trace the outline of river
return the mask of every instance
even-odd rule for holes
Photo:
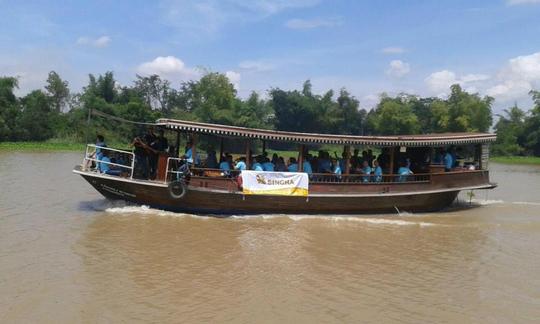
[[[476,193],[471,205],[466,194],[450,209],[441,213],[349,216],[300,216],[270,215],[218,218],[172,213],[107,201],[79,176],[70,172],[83,155],[74,153],[17,153],[1,152],[0,160],[0,323],[104,323],[135,322],[332,323],[436,323],[531,323],[540,321],[540,167],[491,164],[492,180],[500,184],[496,190]]]

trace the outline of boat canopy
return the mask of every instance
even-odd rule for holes
[[[307,133],[269,130],[214,124],[180,120],[170,119],[158,119],[155,125],[169,129],[193,133],[237,138],[254,139],[269,141],[290,142],[302,144],[328,144],[351,145],[390,146],[406,146],[410,147],[429,146],[461,145],[468,144],[480,144],[492,142],[496,140],[496,134],[486,133],[447,133],[414,135],[372,136],[341,135],[331,134]]]

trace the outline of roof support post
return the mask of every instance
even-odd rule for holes
[[[247,139],[246,142],[246,168],[249,170],[251,170],[251,154],[250,145],[251,143],[249,139]]]
[[[345,145],[344,149],[345,155],[345,165],[344,169],[346,170],[343,170],[345,175],[348,175],[350,172],[350,156],[351,158],[350,149],[350,145]]]
[[[395,147],[390,147],[390,161],[389,174],[393,174],[394,172],[394,159]]]
[[[176,131],[176,140],[175,147],[176,151],[174,157],[177,157],[181,156],[180,153],[180,131]]]
[[[224,138],[222,137],[221,136],[220,141],[219,156],[219,160],[217,161],[221,161],[222,157],[223,157],[224,143]]]
[[[197,134],[193,133],[192,134],[191,136],[192,140],[192,150],[193,166],[196,166],[197,160],[197,151],[196,147],[197,143]]]
[[[302,144],[299,146],[299,150],[298,167],[298,172],[303,172],[304,153],[305,149],[305,145],[303,144]]]

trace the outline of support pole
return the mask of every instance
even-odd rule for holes
[[[299,148],[298,168],[298,172],[303,172],[303,166],[304,158],[305,146],[303,143]]]
[[[394,159],[395,147],[391,147],[390,150],[390,165],[389,174],[393,174],[394,172]]]
[[[247,140],[246,141],[246,168],[249,170],[251,170],[251,155],[250,144],[251,144],[249,139]]]
[[[219,162],[223,156],[224,146],[224,138],[221,138],[220,140],[219,157]]]
[[[350,156],[351,158],[350,149],[350,145],[346,145],[344,148],[345,156],[345,167],[344,174],[347,175],[350,173]]]
[[[175,144],[176,153],[174,157],[178,157],[181,156],[180,151],[180,131],[176,131],[176,146]]]
[[[196,148],[197,140],[197,134],[193,133],[192,136],[192,150],[193,166],[196,166],[197,160],[197,152]]]

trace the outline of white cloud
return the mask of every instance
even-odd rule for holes
[[[200,73],[198,70],[186,67],[182,60],[173,56],[158,56],[154,60],[140,64],[137,68],[138,73],[145,75],[149,75],[156,74],[165,77],[171,78],[172,80],[181,79],[194,79],[199,77]]]
[[[443,97],[447,96],[450,86],[454,84],[459,84],[464,87],[466,91],[473,93],[478,92],[478,85],[481,85],[482,82],[490,79],[490,76],[482,74],[468,74],[461,76],[457,76],[454,72],[447,70],[443,70],[441,71],[435,72],[428,76],[425,81],[429,89],[439,97]]]
[[[507,4],[510,5],[514,5],[531,4],[540,4],[540,0],[507,0]]]
[[[276,69],[275,65],[265,61],[261,60],[247,60],[239,63],[239,68],[249,71],[254,72],[264,72]]]
[[[218,32],[223,26],[233,23],[243,23],[253,21],[258,21],[287,10],[311,7],[318,4],[321,0],[163,0],[161,3],[165,23],[178,28],[182,32],[190,32],[195,31],[210,34]]]
[[[241,77],[240,73],[233,71],[226,71],[225,74],[226,76],[233,85],[237,91],[238,89],[239,91],[239,83],[241,79]]]
[[[498,83],[487,89],[487,94],[503,100],[512,100],[527,96],[529,91],[534,88],[540,87],[540,52],[529,55],[519,56],[509,60],[507,65],[501,70],[497,77]]]
[[[381,48],[381,53],[386,54],[401,54],[405,52],[406,51],[404,48],[400,47],[387,47],[382,49]]]
[[[92,47],[102,48],[106,47],[110,44],[111,40],[110,36],[105,35],[97,38],[81,37],[77,39],[77,44],[81,45],[94,46]]]
[[[400,60],[392,60],[389,65],[389,69],[385,72],[390,76],[400,78],[404,76],[410,72],[410,65],[407,63]]]
[[[294,29],[302,30],[319,28],[324,27],[333,27],[341,25],[344,22],[339,18],[325,18],[327,19],[320,18],[315,19],[291,19],[286,22],[285,25],[287,28]]]

